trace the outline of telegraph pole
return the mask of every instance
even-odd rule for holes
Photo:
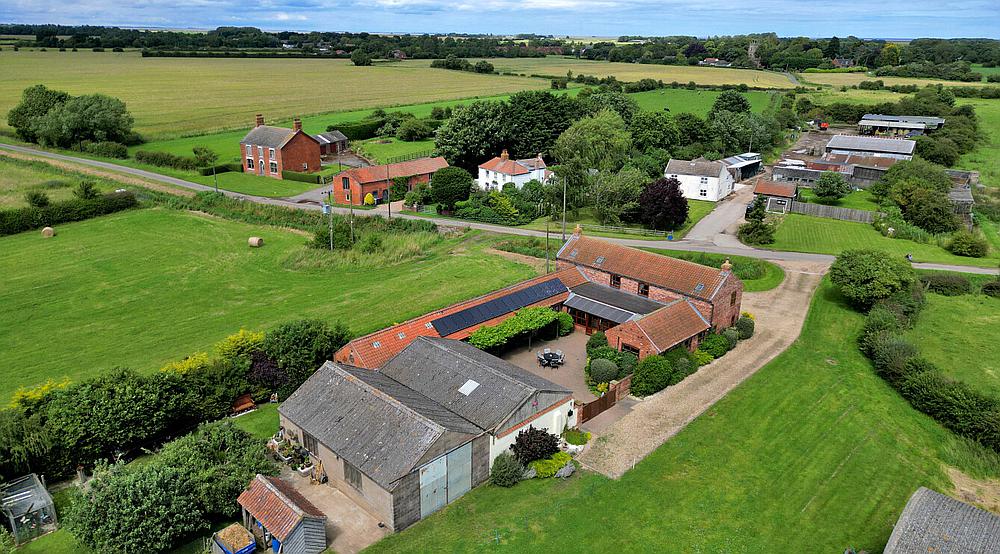
[[[566,240],[566,203],[567,189],[566,176],[562,177],[563,183],[563,196],[562,219],[562,241],[565,242]]]
[[[387,191],[387,197],[388,219],[391,220],[391,209],[392,193],[391,186],[392,188],[392,183],[389,177],[389,164],[386,164],[386,169]]]

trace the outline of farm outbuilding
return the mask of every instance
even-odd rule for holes
[[[14,536],[16,544],[21,545],[49,532],[56,530],[58,526],[57,516],[53,501],[42,480],[35,474],[29,474],[8,484],[3,490],[0,502],[0,507]]]
[[[318,554],[327,549],[326,532],[326,516],[300,493],[282,479],[258,474],[250,483],[245,491],[238,497],[237,502],[241,506],[244,526],[267,548],[278,554]]]
[[[986,511],[921,486],[910,498],[895,525],[884,550],[884,554],[961,553],[991,553],[1000,552],[1000,517]]]
[[[784,181],[780,182],[765,180],[759,180],[756,184],[754,190],[754,199],[759,196],[764,198],[766,205],[766,211],[773,213],[787,213],[797,193],[797,188],[794,182]]]

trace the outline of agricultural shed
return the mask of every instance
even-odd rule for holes
[[[887,157],[906,160],[911,159],[914,153],[916,142],[912,140],[893,138],[886,138],[871,136],[837,135],[830,139],[825,148],[826,154],[859,154],[877,157]]]
[[[43,482],[37,475],[32,473],[17,479],[7,485],[0,496],[0,509],[8,521],[9,526],[13,533],[16,544],[21,545],[49,532],[56,530],[58,526],[57,516],[53,501]]]
[[[252,532],[265,546],[283,554],[318,554],[326,550],[325,514],[317,508],[290,485],[277,477],[266,476],[258,474],[250,483],[245,491],[236,499],[242,510],[244,526]]]
[[[892,533],[884,550],[884,554],[922,554],[932,552],[938,554],[994,553],[1000,551],[1000,517],[921,486],[910,498],[895,525]]]

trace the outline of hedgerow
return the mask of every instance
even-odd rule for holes
[[[8,235],[59,224],[84,220],[136,207],[138,203],[135,196],[130,192],[115,192],[92,198],[83,199],[77,198],[59,202],[53,202],[43,207],[30,206],[0,211],[0,236]]]

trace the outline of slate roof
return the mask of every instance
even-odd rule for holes
[[[539,392],[546,391],[570,395],[571,391],[463,342],[440,338],[420,337],[381,368],[380,372],[430,398],[484,430],[491,431],[503,423],[522,405]],[[468,395],[459,390],[471,380],[478,384]],[[538,406],[539,412],[548,406]]]
[[[695,160],[691,161],[674,159],[670,159],[666,167],[664,174],[669,175],[675,174],[680,175],[690,175],[712,177],[719,177],[724,167],[723,163],[704,160]]]
[[[637,315],[632,312],[593,300],[589,298],[571,293],[564,303],[566,307],[573,308],[615,323],[621,324],[634,318]]]
[[[255,127],[248,132],[240,143],[274,148],[279,149],[293,137],[297,133],[292,129],[263,125]]]
[[[326,519],[325,514],[316,507],[289,484],[277,477],[266,476],[258,474],[238,497],[237,502],[259,521],[270,533],[283,542],[305,517]]]
[[[424,461],[470,440],[482,432],[476,426],[444,408],[430,398],[395,381],[388,375],[378,375],[373,371],[327,362],[278,407],[281,414],[314,437],[317,441],[349,462],[386,490],[393,490],[400,479]]]
[[[797,185],[793,182],[779,182],[764,180],[757,181],[753,193],[768,196],[773,196],[789,198],[795,198]]]
[[[648,314],[660,308],[664,305],[648,298],[591,282],[587,282],[576,286],[571,289],[574,294],[636,314]]]
[[[1000,517],[988,512],[928,489],[921,487],[911,496],[897,522],[883,552],[887,554],[924,554],[932,552],[938,554],[964,554],[1000,552]]]
[[[831,154],[826,154],[822,160],[816,160],[820,163],[825,161],[835,163],[841,163],[865,167],[873,167],[883,169],[889,168],[900,160],[893,158],[869,156],[854,154]]]
[[[325,144],[337,142],[347,141],[348,139],[345,135],[338,130],[334,130],[314,135],[315,139],[322,144]]]
[[[635,323],[660,352],[665,351],[695,335],[709,329],[711,325],[708,321],[689,300],[677,300],[658,310],[635,320]]]
[[[691,297],[709,301],[713,299],[715,294],[728,279],[736,279],[730,272],[678,259],[652,253],[581,235],[574,234],[558,252],[557,259],[634,279]]]
[[[830,139],[826,147],[828,149],[837,149],[852,150],[872,152],[881,152],[912,155],[916,144],[913,140],[865,136],[843,135],[836,135]]]
[[[421,158],[397,163],[356,168],[351,169],[339,175],[349,174],[361,184],[387,181],[387,167],[388,169],[388,179],[418,175],[429,175],[449,165],[443,157],[434,157],[432,158]]]

